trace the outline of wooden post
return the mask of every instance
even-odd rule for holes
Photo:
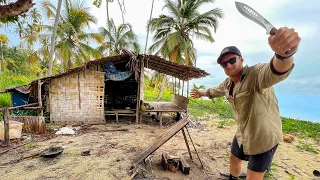
[[[180,95],[180,87],[181,83],[180,82],[180,78],[179,80],[178,91],[178,95]]]
[[[182,88],[182,97],[184,94],[184,80],[182,80],[182,85],[183,83]]]
[[[78,79],[78,93],[79,105],[79,109],[81,109],[81,99],[80,86],[80,72],[78,72],[77,81]],[[99,88],[100,88],[100,87],[99,86]]]
[[[144,58],[143,56],[140,60],[140,75],[138,80],[137,78],[138,84],[137,96],[136,107],[136,123],[137,125],[140,121],[141,122],[142,115],[139,114],[144,112],[140,112],[140,100],[143,100],[144,98]]]
[[[171,76],[172,78],[172,94],[174,94],[174,83],[173,78],[175,77]]]
[[[4,140],[6,145],[8,146],[10,144],[9,129],[9,113],[8,108],[4,108],[3,114],[4,118]]]
[[[43,108],[42,107],[42,103],[41,92],[41,87],[42,83],[41,80],[38,80],[38,101],[39,107]],[[43,109],[41,109],[41,113],[40,116],[43,116]]]
[[[116,118],[116,123],[120,122],[118,120],[118,112],[115,112]]]
[[[191,153],[187,138],[184,130],[184,126],[181,130],[182,130],[183,136],[187,147],[190,158],[191,159],[193,159]]]
[[[187,99],[189,95],[189,79],[187,82]]]
[[[159,112],[159,117],[160,115],[159,119],[160,123],[159,121],[160,124],[160,127],[162,127],[162,120],[163,116],[162,112]]]

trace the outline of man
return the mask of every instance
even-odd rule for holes
[[[224,80],[219,86],[202,91],[193,90],[190,95],[195,98],[199,98],[202,96],[208,96],[210,99],[225,96],[230,104],[236,121],[238,126],[237,132],[232,142],[230,160],[230,179],[237,179],[241,172],[241,161],[244,160],[248,161],[247,176],[247,180],[262,180],[265,172],[269,169],[273,156],[277,148],[278,143],[282,141],[282,127],[277,100],[274,92],[273,85],[287,78],[291,72],[294,66],[293,57],[297,50],[301,39],[295,30],[284,27],[277,30],[276,35],[269,36],[268,40],[271,49],[276,53],[269,63],[258,64],[250,67],[247,66],[243,67],[243,58],[239,49],[234,46],[230,46],[223,49],[216,62],[224,69],[225,74],[229,77]],[[285,53],[289,50],[290,54]]]

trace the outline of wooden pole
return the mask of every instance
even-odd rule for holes
[[[176,78],[174,78],[174,94],[176,94]]]
[[[184,94],[184,79],[182,82],[183,85],[182,86],[182,97]]]
[[[33,103],[29,104],[18,106],[7,108],[10,110],[18,109],[21,108],[34,106],[38,106],[38,103]]]
[[[172,78],[172,92],[174,95],[174,79],[173,78],[175,77],[171,76]]]
[[[202,169],[204,166],[199,156],[194,144],[190,134],[186,126],[185,127],[185,128],[189,136],[191,142],[193,146],[197,156],[201,164]]]
[[[187,82],[187,99],[189,95],[189,79]]]
[[[78,79],[77,77],[78,83],[78,93],[79,105],[79,109],[81,109],[81,99],[80,86],[80,72],[78,72]]]
[[[41,92],[41,87],[42,83],[41,80],[38,80],[38,101],[39,107],[43,108],[42,107],[42,103]],[[43,116],[43,109],[41,109],[41,113],[40,116]]]
[[[180,130],[182,130],[183,136],[185,140],[185,141],[188,151],[190,158],[191,159],[193,159],[192,156],[188,142],[184,129],[184,127]]]
[[[10,144],[9,131],[9,113],[8,108],[4,108],[3,114],[4,118],[4,140],[6,145],[8,146]]]
[[[180,85],[181,87],[180,78],[179,80],[178,91],[178,95],[180,95]]]

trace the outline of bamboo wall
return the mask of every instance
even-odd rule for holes
[[[49,100],[50,118],[51,122],[81,122],[85,123],[100,122],[104,122],[104,105],[103,101],[104,97],[104,72],[100,72],[92,69],[87,69],[82,71],[73,73],[64,77],[54,79],[50,82],[49,91]]]

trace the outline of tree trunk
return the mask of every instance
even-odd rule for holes
[[[147,44],[149,32],[149,27],[147,27],[147,35],[146,40],[144,53],[146,54]],[[152,3],[150,15],[149,22],[151,20],[153,11],[154,1],[154,0],[152,2]]]
[[[162,93],[165,87],[166,81],[166,75],[164,74],[162,82],[159,93],[158,93],[156,101],[159,101],[162,95]]]
[[[107,18],[107,22],[109,22],[109,16],[108,3],[109,3],[108,0],[106,0],[106,6]]]
[[[49,76],[52,76],[53,62],[53,58],[55,43],[56,35],[58,24],[59,19],[60,15],[62,0],[59,0],[58,3],[58,4],[55,20],[54,28],[53,33],[51,37],[51,45],[50,49],[49,64]]]
[[[109,3],[109,0],[106,0],[106,4],[107,18],[107,28],[110,33],[109,20],[109,11],[108,7]],[[111,54],[111,49],[109,46],[109,50],[106,52],[108,52],[108,56],[112,55]],[[111,45],[111,38],[109,42],[110,42]]]
[[[119,7],[122,15],[122,24],[124,24],[125,23],[124,18],[124,9],[122,7],[120,0],[118,0]]]
[[[7,17],[16,16],[28,11],[35,3],[32,2],[32,0],[17,0],[17,1],[13,3],[9,3],[8,5],[1,5],[0,8],[0,18],[3,19]]]
[[[67,66],[67,70],[68,72],[71,68],[71,59],[70,50],[68,50],[68,59]]]

